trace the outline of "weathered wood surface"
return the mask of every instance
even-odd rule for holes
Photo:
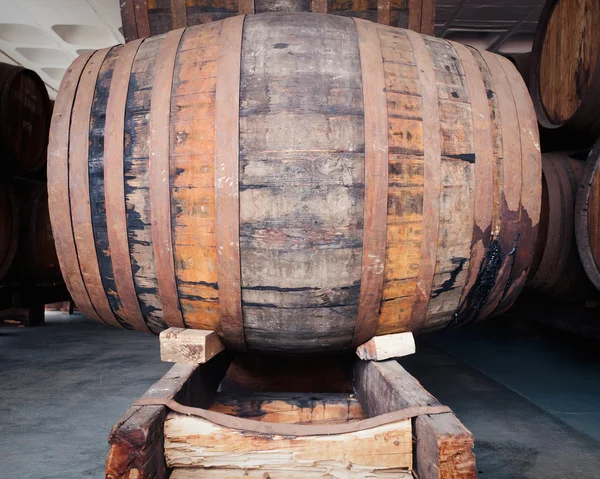
[[[600,142],[596,142],[589,154],[585,163],[580,185],[577,192],[575,207],[575,235],[580,259],[587,276],[596,289],[600,290],[600,167]]]
[[[51,107],[47,91],[43,82],[35,72],[21,67],[0,62],[0,171],[3,178],[13,175],[34,175],[43,177],[46,164],[46,152],[50,122]]]
[[[593,290],[580,261],[576,243],[574,222],[576,213],[575,208],[576,195],[582,179],[584,162],[579,158],[566,152],[543,153],[543,187],[541,225],[537,240],[534,261],[527,285],[529,289],[571,302],[582,302],[592,297]]]
[[[306,424],[336,424],[356,421],[367,417],[366,413],[356,398],[352,395],[339,393],[314,393],[285,393],[243,394],[219,393],[209,409],[213,411],[259,421],[281,423]]]
[[[444,479],[457,478],[472,479],[476,478],[475,457],[472,451],[474,444],[473,437],[452,412],[443,414],[419,416],[413,420],[413,435],[416,441],[415,461],[414,468],[419,477],[423,479]],[[360,402],[370,416],[382,414],[409,407],[439,405],[440,403],[423,388],[420,383],[394,360],[382,362],[356,362],[354,369],[354,390]]]
[[[597,27],[600,21],[600,4],[595,0],[548,0],[539,19],[534,41],[531,59],[531,73],[530,90],[540,125],[549,128],[556,128],[565,125],[572,129],[589,133],[597,137],[600,132],[600,121],[597,113],[600,99],[600,33]]]
[[[144,406],[131,406],[114,426],[109,436],[109,449],[106,465],[106,479],[167,479],[169,474],[164,455],[164,424],[168,409],[164,406]],[[229,363],[229,357],[222,355],[207,365],[195,365],[177,364],[145,393],[141,398],[153,398],[174,399],[183,404],[192,404],[202,407],[208,407],[212,401],[222,377]]]
[[[399,333],[387,335],[376,336],[358,347],[356,351],[357,356],[362,360],[367,360],[382,361],[387,359],[396,358],[412,354],[414,354],[416,350],[414,338],[412,333],[408,332],[406,333]]]
[[[322,436],[302,436],[294,437],[258,434],[253,432],[226,428],[200,418],[170,412],[165,422],[165,458],[170,467],[201,467],[224,469],[253,469],[292,470],[311,464],[313,470],[318,470],[325,474],[330,470],[373,471],[392,469],[410,469],[412,465],[412,451],[411,420],[406,420],[351,433]]]
[[[59,255],[72,295],[88,316],[128,328],[159,332],[169,325],[216,331],[228,348],[291,354],[348,350],[376,335],[435,329],[464,324],[507,310],[519,294],[529,271],[540,212],[541,168],[535,116],[526,88],[513,65],[501,57],[417,33],[339,16],[273,13],[232,18],[146,39],[138,45],[112,48],[79,60],[61,89],[53,132],[50,199]],[[123,176],[119,178],[119,159],[109,154],[121,143],[112,128],[123,129]],[[122,121],[114,121],[117,100],[123,98],[125,83],[129,85]],[[228,139],[239,130],[239,145]],[[118,266],[130,260],[131,272]],[[126,204],[116,207],[123,191]],[[73,122],[65,117],[73,108]]]
[[[219,353],[224,350],[224,346],[214,331],[184,329],[182,328],[170,328],[161,332],[159,336],[160,344],[160,353],[162,361],[178,363],[199,364],[207,362]]]
[[[175,29],[217,21],[240,14],[276,12],[303,12],[326,13],[359,18],[397,27],[406,28],[429,35],[434,35],[435,0],[359,0],[351,2],[344,0],[182,0],[121,0],[121,16],[126,40],[130,41],[150,35],[158,35]]]
[[[182,468],[175,468],[169,479],[201,479],[208,478],[231,479],[322,479],[325,477],[321,471],[315,471],[311,468],[307,467],[300,467],[293,470],[273,470],[269,468],[263,468],[260,470],[251,470],[247,469],[239,470],[231,470],[227,471],[216,469]],[[344,470],[335,472],[335,476],[328,476],[342,479],[413,479],[412,473],[404,470],[386,471],[351,471]]]

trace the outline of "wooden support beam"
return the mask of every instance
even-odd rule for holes
[[[106,464],[106,479],[167,479],[170,473],[164,457],[164,422],[168,412],[167,406],[131,406],[112,429],[109,438],[109,451]],[[192,404],[207,408],[211,404],[220,382],[231,360],[227,354],[223,354],[206,365],[177,364],[145,393],[142,398],[174,399],[183,404]]]
[[[167,362],[193,364],[202,364],[207,362],[219,353],[225,349],[216,333],[212,331],[177,328],[173,327],[161,332],[159,337],[160,345],[161,360]]]
[[[490,51],[495,53],[513,34],[517,33],[519,29],[522,25],[524,23],[534,16],[545,4],[545,0],[541,0],[539,5],[533,10],[514,25],[500,36],[488,49]]]
[[[377,336],[359,346],[356,351],[357,356],[362,360],[367,360],[382,361],[387,359],[396,358],[409,355],[415,353],[416,349],[414,338],[412,332],[401,333]]]
[[[452,412],[443,414],[419,416],[413,420],[413,435],[416,439],[416,448],[414,469],[420,479],[476,479],[475,457],[472,451],[474,444],[473,436]],[[441,405],[438,401],[423,388],[420,383],[394,360],[382,362],[355,361],[353,386],[358,399],[369,415],[373,416],[411,407]]]
[[[365,471],[354,472],[344,471],[342,476],[333,476],[329,474],[324,475],[323,472],[313,470],[309,466],[294,470],[274,470],[269,468],[256,470],[248,469],[232,470],[224,471],[220,469],[188,468],[175,468],[169,479],[209,479],[213,478],[217,479],[325,479],[337,477],[350,477],[353,479],[414,479],[412,473],[405,470],[397,470],[379,471],[376,473]]]
[[[456,6],[444,24],[438,36],[443,38],[451,27],[454,21],[465,7],[469,0],[461,0]]]

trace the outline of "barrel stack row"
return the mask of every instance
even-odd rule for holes
[[[35,72],[20,67],[7,64],[0,64],[0,284],[19,282],[34,284],[43,280],[60,280],[60,273],[52,236],[48,210],[47,189],[45,179],[48,136],[51,116],[51,104],[44,84]]]
[[[306,353],[349,349],[377,334],[429,330],[468,323],[506,310],[520,293],[529,272],[539,220],[541,197],[541,164],[534,110],[525,86],[513,64],[501,57],[444,40],[362,20],[330,15],[268,13],[234,17],[139,40],[79,57],[66,73],[55,107],[49,149],[50,207],[59,260],[73,298],[88,317],[117,326],[156,333],[170,326],[215,330],[230,348],[281,353]]]

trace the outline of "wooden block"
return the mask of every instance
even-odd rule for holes
[[[356,353],[359,358],[363,360],[369,360],[380,361],[388,359],[401,357],[415,353],[416,349],[414,338],[412,332],[399,333],[377,336],[368,341],[357,348]]]
[[[413,420],[413,433],[416,439],[415,471],[420,479],[475,479],[476,475],[475,457],[472,451],[474,444],[473,436],[456,417],[452,412],[443,414],[419,416]],[[422,387],[420,383],[395,361],[391,360],[383,362],[356,361],[354,369],[354,390],[360,402],[370,416],[382,414],[409,407],[428,406],[436,406],[441,404]]]
[[[410,419],[400,421],[356,432],[316,436],[287,436],[255,433],[249,430],[240,430],[224,427],[198,417],[189,416],[172,412],[168,414],[165,424],[165,457],[169,467],[200,467],[227,470],[251,469],[292,470],[310,465],[313,471],[318,471],[325,475],[333,470],[350,472],[363,471],[376,472],[380,470],[399,469],[410,469],[412,465],[412,429]]]
[[[332,475],[334,471],[324,475],[323,472],[316,471],[308,467],[300,467],[293,470],[274,470],[269,468],[257,470],[244,469],[236,470],[229,470],[225,471],[221,469],[175,468],[169,479],[208,479],[212,478],[225,479],[331,479],[335,478],[368,479],[413,479],[412,473],[405,470],[386,470],[374,472],[368,471],[359,471],[355,472],[345,471],[335,471],[336,475]]]
[[[202,364],[207,362],[220,352],[224,350],[224,347],[217,335],[214,331],[200,330],[177,328],[170,328],[160,333],[160,344],[161,360],[167,362],[194,364]]]
[[[12,308],[0,311],[0,324],[8,326],[18,326],[23,327],[38,326],[44,324],[44,303],[30,307],[16,308]]]

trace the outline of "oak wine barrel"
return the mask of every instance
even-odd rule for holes
[[[600,291],[600,171],[598,167],[600,163],[600,140],[598,140],[587,156],[576,200],[575,215],[575,232],[579,254],[585,271],[589,279],[596,288]]]
[[[434,35],[435,0],[256,0],[121,0],[121,15],[125,39],[130,41],[152,35],[166,33],[170,30],[212,22],[241,14],[276,12],[302,12],[327,13],[360,18],[392,26],[406,28],[429,35]]]
[[[0,63],[0,175],[37,173],[43,170],[46,164],[46,149],[47,145],[50,119],[50,106],[48,94],[45,85],[36,73],[23,67]]]
[[[3,280],[13,264],[14,259],[19,241],[19,229],[18,204],[14,190],[9,184],[4,183],[0,183],[0,281]]]
[[[539,219],[541,190],[541,164],[534,111],[521,76],[507,59],[451,42],[363,20],[330,15],[270,13],[235,17],[151,37],[79,57],[67,71],[55,105],[49,147],[49,193],[51,219],[62,271],[73,299],[86,316],[115,326],[157,333],[169,326],[216,330],[229,348],[288,354],[347,350],[377,335],[406,331],[424,331],[468,323],[507,310],[522,290],[529,269]]]
[[[530,270],[527,288],[561,300],[572,302],[580,302],[590,298],[594,291],[583,269],[577,249],[574,226],[576,197],[583,173],[583,161],[577,153],[555,152],[542,154],[542,203],[540,221],[533,262]]]
[[[557,128],[564,125],[572,129],[598,136],[600,132],[600,28],[600,3],[596,0],[548,0],[541,14],[536,31],[531,58],[530,90],[539,123],[545,128]]]

